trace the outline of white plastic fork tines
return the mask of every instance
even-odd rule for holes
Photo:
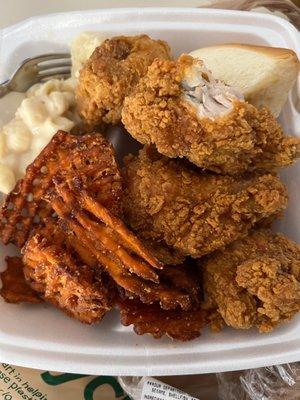
[[[50,54],[44,54],[27,59],[22,62],[9,79],[2,83],[0,83],[0,98],[11,91],[24,92],[28,90],[33,84],[46,81],[50,79],[66,79],[70,76],[71,66],[70,53],[52,53]]]

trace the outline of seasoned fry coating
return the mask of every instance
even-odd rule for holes
[[[101,270],[96,259],[89,256],[89,260],[85,257],[82,260],[78,251],[78,242],[70,237],[68,241],[63,232],[54,220],[47,222],[46,227],[38,229],[37,233],[32,236],[27,242],[23,250],[24,272],[26,279],[30,286],[46,300],[81,322],[90,324],[101,320],[107,311],[111,309],[113,305],[115,292],[114,286]],[[85,264],[87,260],[90,264]]]
[[[82,188],[77,196],[68,182],[56,180],[56,188],[58,195],[49,199],[66,233],[73,235],[79,239],[84,247],[93,255],[115,282],[119,286],[125,290],[130,297],[138,297],[141,301],[149,304],[158,302],[163,309],[173,309],[179,306],[184,309],[190,308],[195,296],[195,284],[182,277],[183,272],[179,271],[177,275],[169,276],[164,268],[160,273],[162,266],[159,262],[131,231],[127,229],[123,222],[112,214],[99,203],[95,202]],[[185,282],[191,282],[190,287]],[[181,278],[179,282],[178,274]]]
[[[204,285],[207,297],[207,308],[217,311],[226,324],[238,329],[248,329],[254,326],[262,332],[270,332],[277,324],[290,320],[300,309],[300,246],[296,244],[281,234],[276,234],[267,230],[257,230],[247,237],[231,244],[224,250],[218,251],[199,263],[204,276]]]
[[[287,194],[284,186],[277,177],[269,174],[244,178],[238,178],[205,174],[185,166],[182,162],[171,160],[160,155],[151,148],[144,148],[140,152],[138,157],[128,156],[125,162],[124,176],[126,188],[123,201],[126,219],[134,231],[138,233],[142,238],[163,241],[183,254],[198,258],[215,250],[247,234],[249,230],[258,222],[274,214],[279,214],[287,205]]]
[[[143,237],[143,242],[146,246],[159,261],[165,265],[178,265],[182,264],[185,260],[186,256],[180,252],[171,247],[167,246],[164,242],[160,242],[151,240],[147,240]]]
[[[89,125],[98,125],[104,123],[117,125],[121,119],[121,112],[125,96],[129,94],[138,82],[140,78],[146,74],[148,66],[157,58],[162,59],[170,59],[170,49],[166,42],[159,40],[154,40],[145,35],[138,36],[121,36],[108,39],[95,49],[90,58],[80,72],[79,82],[77,90],[77,102],[79,112]]]
[[[142,144],[154,144],[160,153],[171,158],[178,157],[184,157],[201,168],[224,174],[240,174],[246,171],[273,171],[278,168],[292,164],[293,160],[300,155],[300,139],[293,137],[285,137],[282,129],[269,110],[265,109],[258,110],[253,106],[245,102],[234,89],[213,78],[202,62],[184,54],[177,61],[157,60],[149,67],[147,75],[142,79],[131,94],[125,99],[122,115],[122,121],[130,134]]]
[[[179,309],[175,310],[163,310],[156,305],[146,305],[137,300],[132,300],[127,299],[118,301],[118,306],[120,310],[121,319],[121,323],[126,326],[133,325],[135,333],[139,335],[147,334],[151,334],[154,338],[158,339],[165,335],[173,339],[181,341],[189,341],[195,339],[201,335],[201,330],[206,324],[206,314],[199,306],[188,311],[184,311]]]
[[[74,136],[60,130],[35,160],[27,169],[25,177],[19,181],[14,189],[7,197],[1,211],[0,228],[0,237],[5,244],[12,242],[21,248],[34,227],[41,224],[44,219],[50,216],[53,212],[51,205],[43,200],[46,193],[53,186],[52,179],[58,172],[62,173],[70,179],[76,175],[90,194],[116,214],[120,213],[120,204],[119,200],[122,192],[122,186],[121,177],[114,156],[114,152],[110,144],[105,140],[101,134],[90,134],[82,136]]]
[[[2,287],[0,290],[0,294],[6,302],[11,303],[19,303],[23,302],[34,303],[38,303],[42,301],[38,295],[26,282],[23,271],[23,263],[21,257],[7,257],[6,260],[7,265],[7,269],[0,274],[2,282]]]

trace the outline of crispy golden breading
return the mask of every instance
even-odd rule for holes
[[[2,282],[2,287],[0,290],[0,294],[6,302],[11,303],[18,303],[23,302],[34,303],[38,303],[42,301],[38,295],[26,282],[23,271],[23,263],[21,257],[6,257],[7,269],[0,273],[0,275]]]
[[[122,115],[122,121],[129,133],[142,144],[154,144],[160,153],[171,158],[178,157],[185,157],[198,166],[219,173],[232,175],[255,170],[272,171],[280,167],[290,165],[296,157],[300,156],[300,139],[293,137],[285,137],[281,127],[268,109],[257,110],[254,106],[237,99],[232,102],[232,108],[226,113],[220,116],[199,116],[198,111],[199,103],[196,97],[199,96],[205,104],[200,105],[204,111],[210,106],[219,107],[225,98],[225,104],[232,101],[226,98],[226,88],[219,89],[220,84],[216,82],[214,89],[208,77],[203,76],[206,87],[203,91],[202,86],[190,87],[188,92],[186,80],[189,74],[192,82],[197,80],[197,71],[198,61],[187,55],[182,55],[177,61],[157,60],[149,67],[147,74],[139,82],[135,89],[125,100]],[[212,98],[202,99],[210,92],[216,95],[216,100]],[[196,94],[197,90],[201,93]]]
[[[84,247],[92,254],[116,283],[127,292],[128,296],[137,297],[144,303],[159,303],[162,308],[173,309],[179,306],[185,309],[190,308],[195,296],[195,290],[191,280],[182,280],[182,272],[170,277],[160,263],[132,232],[128,230],[122,221],[111,213],[100,204],[96,202],[82,189],[77,193],[69,183],[55,179],[57,194],[49,199],[66,233],[73,235],[79,239]],[[179,284],[177,275],[181,276]],[[189,287],[185,282],[190,282]]]
[[[80,244],[74,237],[67,238],[55,220],[48,220],[45,228],[38,228],[36,233],[29,239],[23,249],[24,274],[28,283],[42,297],[71,316],[84,323],[93,323],[101,320],[107,311],[111,309],[114,303],[115,288],[111,281],[103,272],[99,266],[97,261],[91,254],[81,257]]]
[[[95,49],[90,58],[80,72],[79,83],[77,89],[77,103],[79,112],[89,125],[97,125],[102,123],[115,124],[119,123],[121,119],[121,112],[125,96],[129,94],[142,76],[146,74],[148,66],[157,58],[162,59],[170,59],[170,49],[166,42],[159,40],[154,40],[145,35],[139,36],[121,36],[108,39]]]
[[[238,178],[201,173],[186,166],[181,162],[169,159],[160,155],[151,148],[145,148],[140,152],[138,157],[128,156],[125,162],[124,176],[126,188],[123,199],[125,216],[132,229],[143,238],[165,242],[183,254],[198,258],[215,250],[247,234],[249,230],[258,222],[274,214],[279,214],[287,205],[287,195],[285,187],[276,176],[269,174]]]
[[[126,326],[133,325],[135,333],[139,335],[150,334],[157,339],[165,335],[173,339],[181,341],[189,341],[195,339],[201,335],[202,328],[207,324],[206,313],[199,307],[186,311],[180,309],[172,310],[163,310],[156,305],[146,305],[137,300],[124,299],[118,301],[118,306],[120,311],[121,323]]]
[[[122,191],[121,177],[115,160],[112,146],[106,141],[102,135],[97,133],[80,136],[71,135],[60,130],[52,139],[35,160],[27,169],[25,177],[19,181],[13,191],[7,196],[1,211],[0,222],[0,237],[5,244],[12,242],[21,248],[35,226],[40,225],[42,221],[53,213],[51,205],[43,200],[46,193],[53,186],[52,179],[59,172],[65,175],[70,179],[76,175],[82,184],[91,195],[116,214],[120,214],[120,198]]]
[[[204,260],[198,261],[204,276],[204,285],[207,297],[207,307],[217,311],[227,324],[237,329],[248,329],[255,325],[262,332],[268,332],[280,323],[291,319],[300,309],[300,246],[296,244],[281,234],[276,234],[267,230],[253,231],[248,237],[233,243],[223,250],[215,252]]]

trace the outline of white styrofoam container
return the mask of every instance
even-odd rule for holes
[[[10,305],[0,301],[0,361],[14,364],[43,369],[77,373],[123,375],[163,375],[190,374],[243,369],[300,360],[300,318],[295,318],[291,323],[283,325],[272,333],[263,335],[254,330],[238,331],[228,328],[218,334],[211,334],[207,328],[200,339],[187,343],[173,342],[168,339],[156,340],[146,336],[140,337],[119,324],[117,312],[109,313],[101,324],[94,326],[83,325],[49,306]],[[172,47],[174,56],[200,47],[215,44],[235,42],[291,48],[299,53],[299,37],[295,28],[283,19],[263,14],[245,12],[201,9],[188,9],[149,8],[141,9],[99,10],[74,12],[36,17],[0,31],[0,81],[9,75],[20,61],[31,56],[47,52],[67,50],[73,37],[82,31],[91,30],[101,31],[109,36],[125,34],[147,33],[153,37],[167,40]],[[290,203],[285,219],[279,224],[280,229],[300,243],[300,163],[283,172],[283,178],[289,187]],[[280,118],[287,132],[300,135],[300,118],[293,106],[291,96]],[[4,266],[4,257],[14,249],[1,246],[1,266]]]

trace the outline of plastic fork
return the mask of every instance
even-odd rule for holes
[[[70,54],[66,53],[53,53],[49,54],[45,54],[24,60],[8,80],[0,84],[0,98],[11,91],[24,92],[28,90],[33,84],[40,82],[44,82],[50,79],[66,79],[70,77],[71,63]]]

